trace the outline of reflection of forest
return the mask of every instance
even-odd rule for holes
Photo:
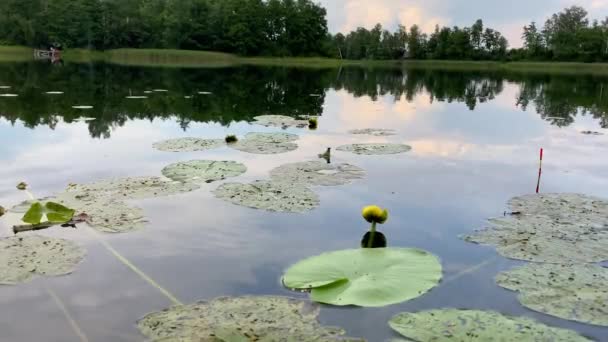
[[[369,96],[373,99],[386,95],[410,101],[423,94],[430,97],[432,101],[463,102],[473,111],[477,104],[493,100],[503,89],[505,81],[520,85],[520,91],[513,103],[523,109],[533,106],[543,118],[556,125],[565,126],[573,122],[577,114],[589,114],[600,120],[603,128],[608,128],[608,102],[604,97],[604,88],[608,80],[591,76],[529,75],[500,72],[469,72],[414,69],[410,70],[358,68],[328,69],[323,70],[249,67],[217,69],[169,69],[129,68],[111,65],[87,65],[69,64],[58,68],[45,64],[0,64],[0,85],[11,85],[10,92],[19,94],[18,98],[1,98],[0,103],[0,116],[12,122],[21,121],[28,127],[43,125],[53,126],[60,120],[70,123],[84,116],[97,118],[87,123],[92,137],[109,137],[112,128],[134,119],[177,119],[185,130],[191,122],[218,122],[226,126],[235,121],[251,121],[254,116],[265,114],[304,115],[321,115],[327,89],[345,90],[356,96]],[[167,93],[150,93],[147,100],[131,100],[124,98],[129,95],[143,95],[144,90],[167,89]],[[73,105],[91,105],[95,107],[91,112],[72,109]],[[45,95],[45,91],[64,91],[62,96]],[[209,90],[213,95],[198,95]]]

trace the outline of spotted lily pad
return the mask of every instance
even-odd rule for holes
[[[392,129],[371,128],[368,128],[364,129],[357,129],[349,131],[350,134],[359,135],[363,135],[382,136],[389,136],[396,135],[396,131]]]
[[[299,139],[297,135],[285,133],[248,133],[244,139],[240,140],[236,143],[228,145],[231,147],[244,152],[258,154],[276,154],[289,152],[297,149],[298,145],[292,142]]]
[[[281,115],[262,115],[254,118],[256,124],[268,127],[276,127],[285,129],[291,127],[304,128],[309,125],[308,120],[299,120],[292,117]]]
[[[498,341],[575,342],[590,341],[573,331],[548,326],[529,318],[505,316],[497,312],[472,310],[442,309],[444,310],[434,310],[415,313],[401,313],[392,318],[389,322],[390,327],[405,337],[417,341],[451,342],[458,341],[464,342],[475,341]]]
[[[138,322],[138,328],[147,338],[153,341],[259,341],[364,341],[360,339],[344,337],[344,331],[338,328],[322,326],[318,321],[319,307],[313,303],[285,297],[269,297],[252,297],[220,298],[207,302],[199,302],[194,304],[175,306],[160,312],[149,314]]]
[[[540,195],[528,195],[514,198],[509,202],[511,210],[518,214],[506,217],[489,220],[490,227],[465,237],[465,241],[495,246],[500,254],[509,258],[535,262],[560,263],[576,263],[599,262],[608,260],[608,201],[593,197],[577,194],[544,194]]]
[[[221,139],[207,139],[193,138],[189,137],[187,138],[172,139],[159,142],[154,144],[153,147],[158,150],[168,152],[190,152],[201,151],[218,148],[224,146],[225,142]]]
[[[23,237],[11,237],[0,240],[0,285],[12,285],[29,281],[34,275],[51,276],[60,276],[72,273],[76,266],[84,259],[85,251],[80,247],[71,241],[34,235],[30,235]]]
[[[317,302],[342,306],[349,305],[354,305],[366,307],[380,307],[404,302],[419,297],[437,285],[442,277],[442,267],[437,257],[423,250],[404,248],[381,248],[379,249],[354,249],[326,253],[299,262],[288,269],[284,274],[283,282],[286,287],[296,289],[311,289],[311,299]]]
[[[162,171],[163,175],[173,180],[182,182],[203,183],[210,183],[214,181],[223,180],[227,178],[236,177],[245,173],[247,169],[245,165],[237,162],[230,161],[192,160],[194,161],[182,162],[167,166]]]
[[[279,212],[289,212],[298,213],[307,211],[313,209],[319,205],[319,200],[317,195],[311,190],[301,185],[285,183],[265,181],[257,181],[248,184],[240,183],[227,183],[222,185],[212,192],[217,197],[235,204],[257,209]]]
[[[362,155],[384,155],[405,153],[410,151],[411,147],[407,145],[401,144],[377,143],[369,143],[367,144],[358,144],[344,145],[337,148],[337,150],[345,152],[349,152]]]
[[[518,300],[523,305],[533,310],[561,318],[595,325],[608,326],[608,292],[605,287],[608,282],[608,268],[589,264],[564,265],[550,264],[530,264],[499,274],[496,279],[497,284],[507,289],[519,292]]]
[[[307,185],[330,186],[342,185],[350,183],[354,180],[365,178],[365,171],[359,167],[349,164],[330,164],[320,161],[310,161],[308,162],[303,162],[287,164],[274,169],[270,173],[271,179],[278,182],[293,183]]]

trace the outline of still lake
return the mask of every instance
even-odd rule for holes
[[[357,68],[321,69],[241,67],[208,69],[140,68],[101,64],[68,64],[57,66],[42,63],[0,64],[1,92],[19,95],[0,98],[0,205],[7,208],[28,198],[14,186],[24,180],[36,196],[43,197],[63,190],[68,184],[130,176],[159,176],[162,168],[175,162],[201,159],[242,161],[249,169],[234,182],[267,179],[269,170],[286,163],[313,160],[328,147],[365,142],[396,142],[413,146],[410,153],[388,156],[364,156],[334,151],[331,162],[348,162],[367,170],[367,177],[345,186],[316,188],[322,205],[306,214],[280,214],[240,207],[215,198],[210,191],[222,183],[212,183],[193,193],[133,202],[143,208],[149,223],[143,230],[117,235],[104,234],[102,238],[185,304],[223,296],[256,295],[308,296],[283,289],[279,281],[284,269],[301,259],[327,251],[356,248],[368,226],[359,213],[364,206],[375,203],[390,210],[390,219],[382,228],[391,246],[424,248],[442,258],[444,282],[424,296],[402,304],[381,308],[321,308],[321,323],[344,327],[349,335],[380,342],[396,337],[386,323],[395,313],[447,307],[496,310],[506,314],[532,317],[546,324],[572,329],[598,341],[608,341],[608,329],[562,320],[528,310],[519,304],[514,293],[500,288],[492,281],[496,274],[521,263],[498,256],[494,248],[465,243],[458,236],[484,226],[486,218],[504,215],[509,198],[536,191],[540,147],[545,150],[541,192],[578,192],[608,198],[608,78],[588,75]],[[19,286],[0,286],[0,341],[17,342],[124,341],[143,341],[135,322],[146,314],[172,305],[167,298],[122,264],[85,230],[55,228],[40,233],[75,240],[87,249],[87,257],[71,276],[37,279]],[[297,151],[276,155],[254,155],[227,148],[191,153],[168,153],[152,149],[153,142],[178,137],[222,138],[228,134],[279,131],[300,134]],[[319,115],[318,130],[269,128],[253,124],[253,117],[266,114]],[[380,137],[350,135],[347,131],[360,128],[388,128],[398,130],[396,136]],[[10,236],[11,229],[0,220],[0,237]],[[583,131],[599,132],[604,135],[585,135]],[[126,96],[148,96],[144,99],[130,99]],[[72,106],[93,106],[88,111]]]

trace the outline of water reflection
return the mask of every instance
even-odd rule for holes
[[[121,127],[128,121],[138,119],[176,119],[184,131],[194,122],[215,122],[225,126],[238,121],[251,121],[254,116],[265,114],[304,115],[320,115],[326,102],[326,92],[343,90],[356,97],[368,97],[373,101],[379,101],[389,95],[397,103],[414,104],[409,109],[416,110],[415,106],[440,102],[465,104],[471,111],[481,104],[494,101],[512,84],[518,89],[510,105],[525,110],[532,108],[545,120],[559,127],[571,125],[579,115],[589,115],[598,120],[602,128],[608,128],[608,103],[604,88],[608,89],[608,79],[586,75],[549,75],[474,71],[470,72],[414,69],[410,70],[395,69],[351,68],[317,70],[313,69],[259,68],[250,67],[215,69],[165,69],[137,68],[100,64],[70,64],[59,66],[38,63],[0,64],[0,83],[12,86],[11,91],[20,97],[0,99],[0,116],[12,123],[21,122],[30,129],[43,124],[53,129],[59,122],[74,123],[88,117],[96,119],[86,121],[91,137],[109,138],[114,128]],[[74,105],[93,106],[91,110],[75,109]],[[153,92],[152,89],[167,89],[167,92]],[[62,94],[50,94],[46,92],[65,92]]]

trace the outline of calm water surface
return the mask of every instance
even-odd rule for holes
[[[321,322],[345,327],[349,335],[380,342],[394,337],[386,322],[397,312],[449,307],[496,310],[507,314],[529,316],[548,324],[573,329],[597,340],[608,341],[608,329],[561,320],[527,310],[517,303],[515,294],[495,286],[493,276],[519,263],[497,256],[494,249],[465,243],[458,236],[484,226],[484,218],[503,215],[509,198],[535,191],[539,148],[546,149],[542,192],[575,192],[608,197],[608,79],[598,77],[351,68],[320,70],[272,68],[182,69],[129,68],[107,65],[0,64],[0,84],[13,87],[0,92],[19,94],[16,98],[0,97],[0,204],[7,207],[26,198],[14,186],[24,179],[38,197],[64,190],[66,185],[114,177],[156,175],[168,164],[195,159],[234,160],[245,163],[249,170],[237,182],[266,178],[269,170],[284,163],[311,160],[328,147],[357,142],[397,142],[412,145],[413,152],[395,156],[359,156],[335,151],[332,162],[349,162],[368,170],[367,178],[347,186],[318,188],[322,206],[307,214],[277,214],[240,207],[214,198],[210,192],[217,182],[190,194],[135,202],[144,208],[150,224],[141,231],[120,235],[103,235],[103,239],[185,303],[225,296],[250,295],[286,295],[306,298],[280,287],[281,271],[300,259],[327,251],[357,247],[367,225],[360,216],[360,208],[373,203],[389,208],[392,218],[382,228],[391,245],[424,248],[441,257],[446,280],[430,293],[413,301],[380,309],[323,307]],[[135,322],[147,313],[169,307],[169,300],[115,259],[87,230],[52,230],[43,233],[76,240],[88,249],[88,257],[72,276],[38,279],[24,285],[0,288],[0,341],[83,341],[74,331],[75,325],[89,341],[141,341]],[[287,129],[301,136],[298,150],[287,154],[268,156],[247,154],[227,148],[195,153],[166,153],[152,149],[153,142],[178,137],[222,138],[227,134],[280,131],[251,124],[253,117],[261,114],[320,115],[318,130]],[[351,136],[347,130],[370,127],[398,129],[399,135],[391,137]],[[124,98],[154,89],[167,89],[140,101]],[[454,279],[458,273],[481,262],[483,266]],[[0,221],[0,236],[9,236],[10,229]],[[95,106],[87,111],[72,109],[75,105]],[[597,136],[582,135],[587,130],[605,133]],[[64,95],[45,95],[46,91],[64,91]],[[198,95],[202,90],[213,95]]]

